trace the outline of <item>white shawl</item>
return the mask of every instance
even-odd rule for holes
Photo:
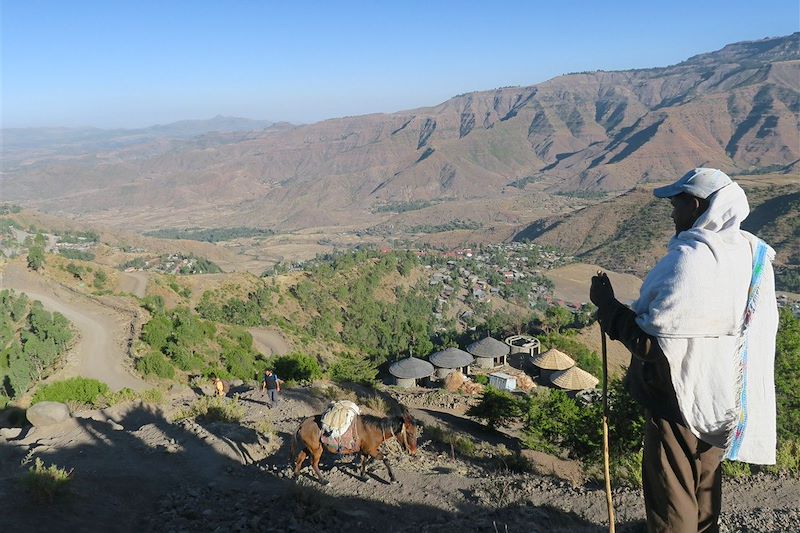
[[[759,464],[773,464],[775,460],[775,429],[774,358],[778,317],[771,263],[775,251],[767,246],[759,286],[753,293],[751,320],[745,325],[744,319],[753,272],[754,252],[762,241],[739,228],[749,212],[746,196],[737,183],[731,183],[709,197],[710,206],[691,229],[680,233],[670,241],[667,254],[647,276],[640,291],[640,297],[632,306],[637,315],[636,322],[647,333],[656,337],[668,361],[678,404],[687,427],[700,439],[728,450],[727,458]]]

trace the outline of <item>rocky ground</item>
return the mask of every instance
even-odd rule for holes
[[[279,407],[270,410],[261,394],[241,386],[239,403],[246,409],[241,425],[189,420],[170,422],[177,413],[191,405],[199,391],[175,387],[163,409],[135,402],[104,410],[76,413],[76,417],[55,426],[1,431],[0,444],[0,501],[4,502],[2,523],[12,531],[341,531],[351,527],[366,531],[604,531],[605,499],[600,485],[577,485],[555,478],[511,471],[497,457],[478,460],[465,459],[427,438],[424,429],[416,457],[406,456],[395,442],[385,445],[400,483],[390,484],[383,464],[375,465],[366,483],[355,477],[356,464],[345,457],[324,456],[322,468],[330,483],[323,487],[310,474],[308,464],[297,482],[290,479],[289,452],[291,435],[303,417],[321,412],[328,400],[320,390],[300,389],[287,390]],[[800,531],[800,479],[760,475],[743,482],[725,481],[723,524],[725,531]],[[508,438],[485,433],[477,424],[446,410],[454,401],[418,394],[402,394],[415,416],[427,426],[434,424],[464,432],[493,445],[510,444]],[[74,470],[69,494],[48,504],[33,501],[17,482],[36,457]],[[618,531],[641,531],[644,515],[640,491],[618,488],[614,494]],[[365,390],[350,391],[374,409],[393,408],[394,398],[369,399]]]

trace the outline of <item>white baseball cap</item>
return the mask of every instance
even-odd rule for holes
[[[674,183],[654,190],[654,195],[659,198],[669,198],[682,193],[686,193],[698,198],[705,199],[720,189],[732,183],[733,183],[730,177],[720,170],[711,168],[694,168]]]

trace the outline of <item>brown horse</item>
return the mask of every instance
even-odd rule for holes
[[[339,451],[329,448],[330,453],[353,454],[360,453],[361,479],[366,481],[365,472],[367,462],[377,459],[384,461],[392,483],[397,481],[386,456],[378,450],[382,443],[393,438],[397,439],[401,446],[412,455],[416,454],[417,444],[417,428],[411,416],[407,412],[400,416],[380,418],[368,415],[357,415],[354,420],[356,438],[355,449]],[[303,444],[295,459],[294,479],[298,477],[303,463],[309,454],[312,458],[312,467],[322,484],[328,483],[319,470],[319,461],[326,446],[321,441],[321,414],[304,420],[294,435],[292,443],[292,457],[297,450],[298,441]]]

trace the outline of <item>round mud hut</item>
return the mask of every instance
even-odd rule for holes
[[[429,358],[430,362],[436,367],[436,377],[443,378],[454,371],[459,370],[465,375],[469,375],[469,366],[473,363],[474,359],[469,353],[457,348],[449,348],[432,354]]]
[[[476,365],[480,368],[489,369],[505,365],[507,363],[507,359],[510,349],[508,345],[498,340],[491,337],[486,337],[471,344],[467,347],[467,351],[475,357]]]
[[[566,370],[575,366],[575,361],[570,357],[557,349],[553,348],[544,353],[532,357],[531,361],[532,365],[538,368],[542,380],[549,380],[551,374],[556,371]]]
[[[570,369],[553,372],[550,378],[551,383],[560,388],[570,391],[580,391],[588,389],[593,389],[599,382],[598,378],[583,370],[576,366],[569,368]]]
[[[520,354],[532,356],[538,355],[540,352],[540,342],[537,338],[527,335],[513,335],[506,338],[504,342],[509,346],[511,355]]]
[[[427,361],[413,357],[408,357],[393,363],[389,368],[389,373],[394,377],[396,386],[407,388],[411,388],[417,386],[417,380],[430,377],[434,372],[434,368],[432,364]]]

